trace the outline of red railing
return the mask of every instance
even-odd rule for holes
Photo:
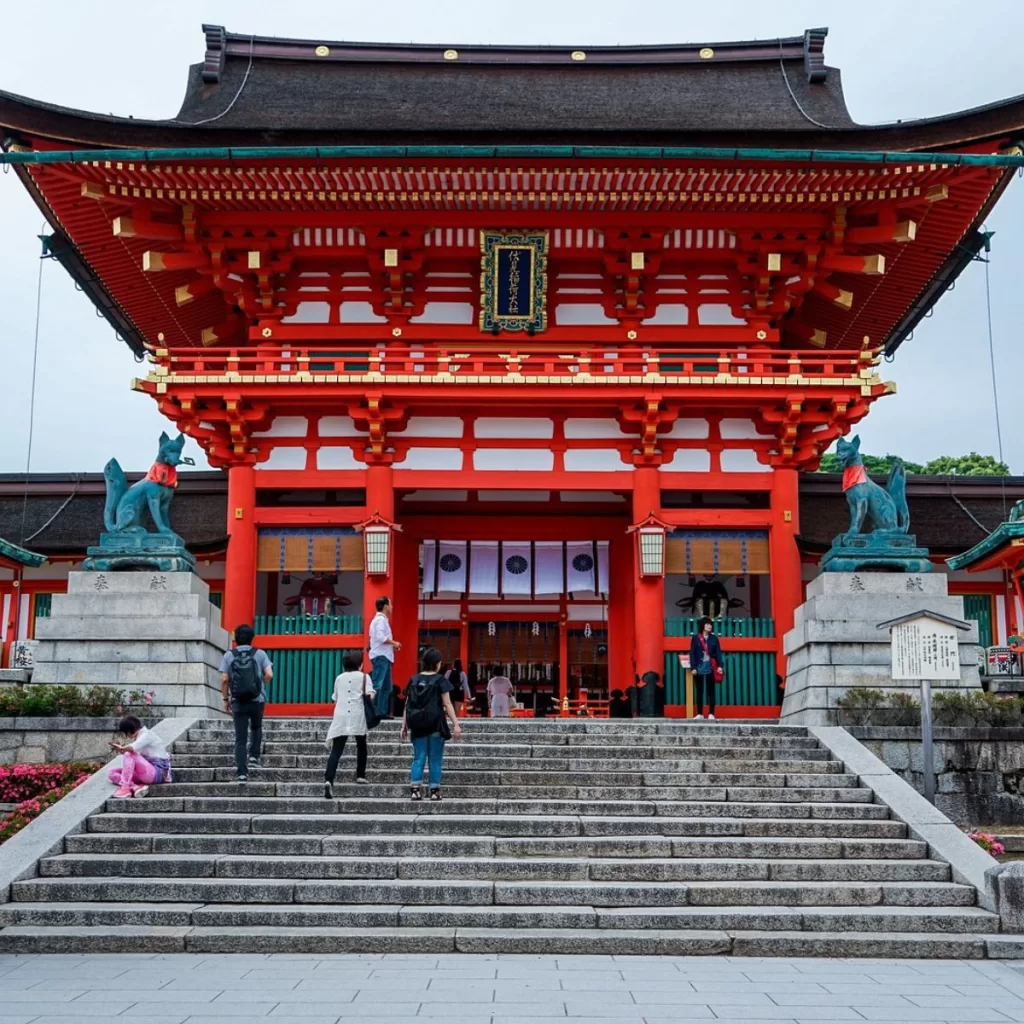
[[[578,346],[426,343],[390,343],[381,347],[353,344],[290,345],[272,349],[251,347],[209,350],[162,350],[155,359],[173,376],[236,377],[269,376],[307,381],[322,375],[364,376],[371,380],[382,376],[449,377],[454,381],[482,376],[575,379],[648,375],[706,377],[711,384],[717,376],[773,378],[784,384],[788,378],[857,378],[861,370],[876,365],[870,353],[803,351],[782,352],[752,348],[710,352],[679,351],[651,346]]]

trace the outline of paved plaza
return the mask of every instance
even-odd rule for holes
[[[111,1020],[156,1024],[203,1024],[249,1018],[317,1024],[362,1020],[385,1024],[440,1018],[447,1024],[502,1024],[565,1016],[577,1024],[589,1021],[663,1022],[693,1020],[797,1022],[811,1024],[822,1021],[963,1022],[1024,1022],[1024,965],[986,961],[793,959],[492,955],[325,955],[257,955],[148,954],[0,956],[0,1024],[100,1024]]]

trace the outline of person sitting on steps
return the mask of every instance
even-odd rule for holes
[[[119,786],[114,795],[119,798],[133,797],[144,793],[145,788],[152,784],[171,782],[171,768],[170,757],[164,744],[154,732],[143,725],[137,717],[129,715],[121,719],[118,725],[118,731],[127,737],[127,744],[110,743],[110,748],[123,754],[121,768],[111,768],[108,773],[109,780]]]
[[[248,782],[248,768],[261,766],[262,744],[262,723],[266,699],[264,690],[273,678],[272,664],[266,653],[251,646],[255,634],[251,625],[243,624],[235,629],[234,636],[236,644],[235,650],[228,650],[223,657],[220,665],[222,693],[226,710],[232,715],[235,734],[235,756],[238,782]],[[246,756],[247,736],[251,727],[251,739],[247,763]]]

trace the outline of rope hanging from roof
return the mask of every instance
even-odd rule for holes
[[[204,125],[217,121],[229,113],[241,95],[247,83],[253,66],[254,46],[255,35],[251,35],[250,40],[250,48],[247,68],[237,91],[227,106],[217,115],[200,121],[192,122],[174,121],[177,123],[192,127]]]

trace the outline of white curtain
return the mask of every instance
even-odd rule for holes
[[[437,568],[436,588],[438,592],[455,593],[464,593],[467,589],[467,541],[440,541],[438,545],[436,564]]]
[[[534,545],[535,563],[535,583],[534,594],[539,595],[559,595],[565,592],[563,542],[539,542]]]
[[[498,543],[490,541],[473,541],[471,547],[469,593],[476,595],[496,595],[498,591],[499,572],[498,561]]]
[[[570,593],[579,592],[592,592],[596,590],[595,579],[595,572],[597,568],[597,562],[595,556],[594,543],[585,541],[574,541],[566,543],[566,591]]]
[[[533,590],[533,572],[531,542],[505,542],[502,546],[502,595],[530,595]]]

